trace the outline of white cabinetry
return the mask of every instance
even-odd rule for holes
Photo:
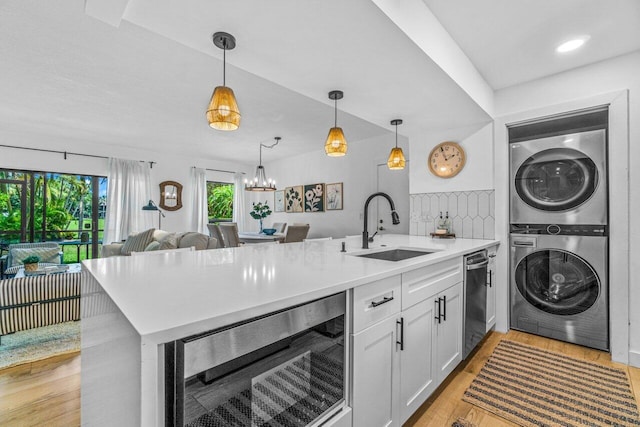
[[[434,320],[436,323],[436,341],[434,345],[436,366],[437,372],[436,377],[438,385],[449,375],[462,360],[462,345],[463,341],[462,334],[462,283],[460,282],[437,294],[434,298],[437,309]]]
[[[486,330],[487,332],[494,327],[496,320],[496,262],[497,246],[493,246],[488,249],[489,262],[487,270],[487,296],[486,319]]]
[[[398,315],[400,311],[400,275],[377,281],[354,289],[353,302],[352,369],[353,375],[352,392],[353,426],[387,426],[399,426],[398,394],[400,381],[400,359],[398,353]]]
[[[353,423],[354,427],[400,426],[408,419],[457,365],[462,358],[462,258],[457,258],[407,272],[399,276],[359,287],[354,289],[353,308],[352,362],[353,384],[352,391]],[[397,300],[401,289],[402,304]]]
[[[361,426],[373,427],[382,426],[388,427],[400,426],[398,408],[399,402],[397,397],[400,383],[400,360],[397,353],[397,321],[396,316],[392,316],[358,333],[353,335],[353,397],[352,402],[354,427]]]

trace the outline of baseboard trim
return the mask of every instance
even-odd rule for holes
[[[629,365],[632,366],[640,368],[640,351],[629,351]]]

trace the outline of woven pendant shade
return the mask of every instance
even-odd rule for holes
[[[400,170],[405,168],[406,161],[403,153],[402,148],[396,147],[391,150],[387,163],[388,168],[391,170]]]
[[[343,133],[342,128],[338,127],[334,127],[330,129],[325,145],[325,152],[328,156],[337,157],[346,155],[347,151],[347,143]]]
[[[232,131],[238,129],[240,124],[240,113],[234,93],[231,88],[224,86],[217,86],[214,91],[206,114],[209,125],[213,128],[224,131]]]

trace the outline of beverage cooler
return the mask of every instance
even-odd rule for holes
[[[165,344],[165,426],[243,427],[320,425],[341,411],[346,405],[345,397],[346,389],[344,327],[347,295],[344,292],[244,322]]]

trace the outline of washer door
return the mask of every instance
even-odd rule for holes
[[[532,252],[521,260],[516,267],[515,276],[516,285],[519,292],[530,304],[548,313],[559,315],[572,315],[581,313],[590,308],[596,301],[600,292],[600,281],[592,267],[582,259],[569,252],[552,249]]]
[[[534,208],[546,211],[563,211],[575,208],[590,198],[596,190],[598,183],[598,170],[594,162],[585,154],[577,150],[566,148],[555,148],[542,151],[533,155],[524,161],[517,170],[514,183],[516,191],[522,201]]]

